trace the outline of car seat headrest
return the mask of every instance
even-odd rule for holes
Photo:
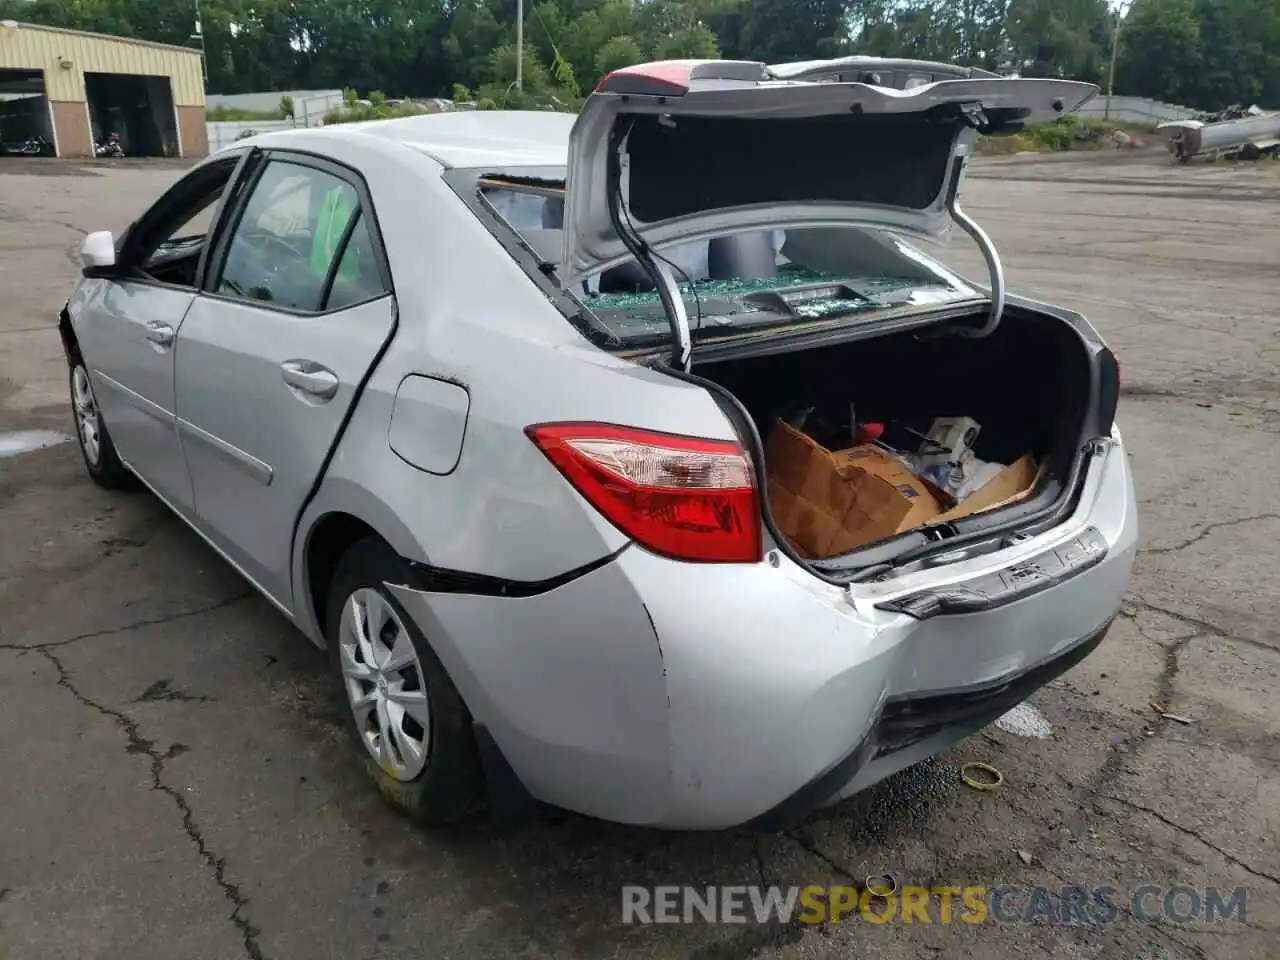
[[[777,275],[776,250],[771,232],[763,231],[717,238],[710,241],[708,255],[708,272],[712,280],[755,279],[767,279]]]

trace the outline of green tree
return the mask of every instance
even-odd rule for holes
[[[1280,4],[1273,0],[1196,0],[1195,5],[1202,56],[1194,81],[1196,102],[1211,108],[1236,103],[1280,106]]]
[[[715,34],[708,28],[700,24],[695,24],[678,30],[657,40],[652,49],[652,58],[656,60],[669,59],[719,59],[720,53]]]
[[[629,0],[607,0],[585,10],[579,5],[580,12],[571,20],[567,21],[562,33],[556,40],[560,52],[566,60],[575,66],[575,76],[580,88],[588,90],[593,88],[602,74],[597,69],[597,55],[604,46],[616,37],[631,36],[639,42],[636,9]]]
[[[633,37],[624,35],[612,38],[599,48],[594,61],[596,72],[599,76],[603,76],[615,70],[645,61],[645,54]]]
[[[1198,77],[1204,57],[1194,0],[1136,0],[1124,20],[1120,36],[1120,54],[1117,65],[1116,82],[1118,91],[1198,106],[1204,105],[1204,91]]]
[[[1098,82],[1104,79],[1109,62],[1114,15],[1105,0],[1012,0],[1009,6],[1007,29],[1013,63],[1024,75],[1069,78]]]
[[[525,89],[515,99],[538,107],[571,108],[605,71],[652,57],[731,57],[775,62],[862,53],[955,61],[1037,75],[1104,81],[1109,65],[1114,21],[1111,0],[546,0],[525,5]],[[381,89],[395,96],[447,96],[457,83],[496,106],[510,101],[506,88],[514,81],[515,0],[243,0],[201,0],[200,13],[211,93],[323,88]],[[1210,109],[1237,102],[1280,107],[1280,0],[1135,0],[1122,22],[1116,90]],[[191,46],[195,7],[152,0],[0,0],[0,17]]]
[[[849,51],[849,41],[847,24],[848,0],[753,0],[743,4],[740,42],[743,53],[750,58],[771,62],[841,56]]]

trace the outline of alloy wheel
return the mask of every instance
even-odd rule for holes
[[[101,455],[100,417],[86,369],[82,364],[74,368],[72,379],[72,395],[78,435],[86,458],[92,466],[98,467]]]
[[[410,781],[419,775],[427,763],[431,739],[430,708],[418,655],[404,623],[389,602],[374,588],[362,588],[350,594],[342,611],[338,651],[345,688],[362,742],[381,770],[398,781]]]

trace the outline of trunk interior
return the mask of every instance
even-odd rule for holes
[[[881,444],[906,454],[922,450],[922,438],[939,417],[970,417],[981,426],[973,452],[980,461],[1008,465],[1031,453],[1038,476],[1037,492],[1055,483],[1060,489],[1079,452],[1082,428],[1093,388],[1089,350],[1079,333],[1064,320],[1010,306],[996,330],[986,338],[976,339],[940,333],[939,328],[926,328],[868,339],[749,358],[718,360],[695,353],[693,373],[727,388],[749,412],[766,447],[779,419],[793,422],[805,410],[802,431],[828,451],[842,450],[854,446],[851,409],[859,424],[884,424]],[[774,463],[768,453],[762,488],[769,490],[772,515],[779,520]],[[820,556],[798,544],[780,522],[779,529],[805,559],[822,560],[851,553],[846,549]],[[874,542],[896,539],[912,529],[905,525]]]

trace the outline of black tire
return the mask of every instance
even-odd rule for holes
[[[360,759],[382,796],[395,808],[422,825],[443,825],[464,819],[481,810],[486,796],[484,772],[473,732],[472,718],[448,675],[419,628],[386,589],[385,583],[407,582],[405,564],[383,540],[372,538],[356,542],[339,560],[328,596],[325,633],[345,724]],[[352,594],[361,589],[374,589],[397,615],[419,659],[422,686],[428,695],[430,722],[425,768],[411,780],[396,779],[382,769],[366,747],[348,698],[340,661],[340,624],[344,608]]]
[[[96,400],[92,400],[92,386],[87,387],[94,407],[97,427],[97,456],[92,455],[92,445],[86,440],[86,429],[77,407],[76,388],[77,376],[83,376],[85,384],[89,384],[87,370],[82,360],[77,357],[70,366],[68,383],[78,444],[87,471],[92,481],[103,489],[118,490],[128,490],[137,488],[137,480],[121,461],[100,412],[96,406]]]

